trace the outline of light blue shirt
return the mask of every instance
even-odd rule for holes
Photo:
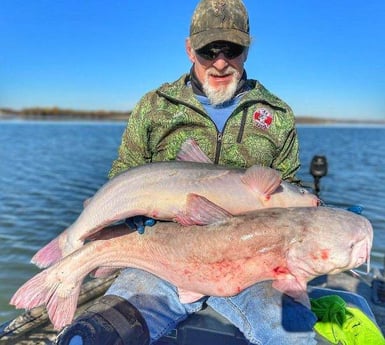
[[[222,132],[225,124],[228,118],[232,113],[236,107],[244,93],[240,93],[235,97],[230,100],[218,105],[213,106],[207,97],[199,95],[195,95],[205,109],[208,114],[216,125],[218,130]]]

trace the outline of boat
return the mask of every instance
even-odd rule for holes
[[[343,298],[350,295],[359,296],[361,303],[360,308],[368,313],[373,315],[383,334],[385,333],[385,278],[382,274],[378,277],[375,269],[370,274],[358,276],[350,272],[346,272],[335,275],[320,277],[309,283],[309,295],[322,293],[342,295]],[[248,344],[242,333],[226,319],[207,306],[184,321],[174,330],[159,340],[155,345],[168,345],[219,344],[244,345]],[[50,322],[44,307],[40,306],[24,313],[0,326],[0,344],[15,345],[26,345],[53,344],[57,334]],[[81,313],[106,291],[118,274],[115,274],[107,278],[91,280],[83,284],[79,299],[79,304],[76,316]]]
[[[382,333],[385,334],[385,268],[372,268],[367,274],[363,266],[360,271],[347,271],[335,275],[321,276],[309,282],[308,287],[309,296],[313,299],[326,294],[331,295],[339,295],[348,303],[358,307],[376,322]],[[192,315],[186,320],[180,323],[177,328],[157,341],[155,345],[192,345],[197,344],[202,345],[215,344],[244,345],[248,344],[242,333],[226,319],[207,306],[200,311]],[[0,325],[0,344],[15,345],[25,345],[54,344],[58,332],[53,329],[44,306],[39,306],[23,313],[12,320]],[[79,315],[105,293],[119,273],[115,273],[107,278],[97,278],[88,280],[83,285],[79,297],[78,307],[75,317]],[[314,179],[312,187],[317,195],[320,190],[320,179],[327,174],[327,159],[323,156],[314,156],[311,163],[310,172]]]

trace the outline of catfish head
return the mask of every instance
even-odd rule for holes
[[[302,235],[294,242],[290,246],[288,254],[288,266],[295,276],[301,276],[309,280],[317,276],[328,274],[336,274],[348,270],[356,268],[367,262],[369,270],[370,255],[373,238],[373,228],[369,221],[364,217],[351,212],[340,209],[333,209],[329,208],[327,213],[322,211],[327,209],[326,207],[319,207],[317,212],[312,212],[311,221],[307,222],[303,221]]]
[[[298,231],[289,244],[287,252],[287,269],[290,274],[286,278],[273,281],[273,287],[285,293],[306,306],[310,308],[310,302],[307,293],[307,282],[315,277],[327,274],[335,274],[358,267],[367,262],[369,271],[369,263],[373,237],[373,230],[369,221],[364,217],[348,211],[321,206],[316,208],[307,208],[303,215],[299,216],[296,222]]]
[[[283,180],[280,185],[274,192],[270,197],[269,201],[282,207],[314,207],[318,206],[322,203],[317,196],[311,193],[304,188],[287,182]]]

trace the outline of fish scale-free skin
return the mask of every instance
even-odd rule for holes
[[[373,240],[373,232],[370,222],[364,217],[344,210],[321,207],[311,208],[287,208],[267,209],[256,211],[235,217],[226,218],[206,226],[194,226],[184,227],[178,224],[169,222],[159,222],[147,230],[143,236],[135,232],[127,233],[128,229],[122,226],[111,231],[101,232],[98,240],[92,241],[51,267],[41,272],[26,283],[16,292],[11,301],[16,307],[29,309],[42,304],[47,304],[48,313],[55,327],[59,329],[71,322],[75,311],[81,282],[88,273],[99,267],[134,267],[148,271],[174,284],[178,289],[182,302],[193,302],[204,295],[215,296],[233,296],[254,283],[265,280],[273,280],[273,287],[293,297],[305,305],[309,305],[306,289],[306,282],[319,275],[336,273],[358,267],[368,260]]]
[[[317,206],[319,201],[317,197],[281,180],[278,172],[270,168],[255,166],[248,169],[237,169],[206,163],[173,161],[152,163],[130,169],[106,183],[87,204],[85,208],[76,221],[57,238],[39,251],[31,260],[40,267],[47,267],[66,255],[82,246],[84,240],[104,227],[116,221],[138,215],[143,215],[157,219],[177,221],[184,225],[197,224],[205,224],[198,219],[193,220],[189,219],[199,214],[193,210],[189,210],[189,196],[193,194],[206,199],[211,203],[233,215],[268,207],[309,206]]]

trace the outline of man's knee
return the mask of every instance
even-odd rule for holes
[[[137,309],[123,298],[112,295],[106,295],[101,298],[81,315],[69,326],[60,333],[56,341],[56,345],[149,345],[149,332],[145,321]]]

